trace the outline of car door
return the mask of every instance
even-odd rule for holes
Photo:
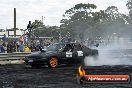
[[[73,51],[73,48],[71,44],[66,44],[64,48],[62,49],[61,54],[61,62],[63,63],[68,62],[72,59],[74,55],[72,51]]]
[[[74,59],[76,59],[74,60],[79,62],[83,60],[84,58],[84,51],[83,53],[82,48],[80,44],[74,44],[74,48],[73,52],[75,55]]]

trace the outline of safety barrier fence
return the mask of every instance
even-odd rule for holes
[[[31,54],[32,53],[24,52],[14,52],[12,53],[0,53],[0,61],[4,61],[13,60],[21,60],[22,59],[27,55]]]

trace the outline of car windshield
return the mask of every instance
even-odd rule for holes
[[[48,46],[46,50],[49,51],[57,51],[63,48],[64,46],[64,44],[52,44]]]

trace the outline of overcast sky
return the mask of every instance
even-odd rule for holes
[[[16,8],[17,16],[17,28],[21,28],[25,29],[28,23],[28,21],[35,21],[33,20],[37,19],[41,20],[43,15],[45,17],[44,20],[44,24],[47,25],[60,25],[60,21],[64,12],[72,7],[76,4],[81,3],[88,3],[97,5],[97,9],[100,10],[102,9],[103,10],[107,8],[108,6],[112,6],[113,5],[118,7],[120,12],[126,14],[128,14],[128,11],[126,6],[127,0],[0,0],[0,28],[6,29],[6,27],[8,28],[12,28],[13,26],[13,12],[14,8]]]

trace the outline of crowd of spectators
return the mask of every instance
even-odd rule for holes
[[[35,43],[25,44],[22,42],[17,42],[12,40],[12,41],[5,42],[1,42],[0,47],[0,53],[6,53],[19,52],[30,52],[41,51],[44,47],[45,46],[49,45],[51,42],[47,43],[46,41],[46,44],[39,43]]]
[[[41,40],[43,39],[39,40],[35,39],[25,42],[23,38],[21,36],[20,39],[15,40],[17,39],[12,40],[14,39],[10,40],[5,41],[7,42],[1,41],[0,42],[0,53],[5,53],[20,52],[33,52],[40,51],[45,48],[49,45],[57,42],[59,42],[61,41],[57,41],[57,39],[51,39],[53,38],[49,39],[48,38],[46,39],[45,39]],[[60,40],[62,41],[61,42],[66,42],[72,41],[71,40],[71,38],[64,38]]]

